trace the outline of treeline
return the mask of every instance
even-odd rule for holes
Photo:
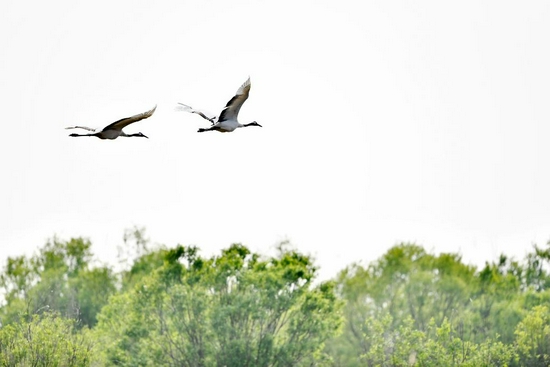
[[[378,260],[366,267],[353,265],[341,272],[336,282],[339,297],[345,301],[343,309],[345,323],[342,334],[326,347],[333,360],[332,366],[550,366],[550,277],[548,271],[550,248],[545,250],[536,247],[520,262],[501,255],[497,262],[487,263],[481,270],[463,263],[459,254],[441,254],[437,256],[426,252],[422,247],[412,244],[401,244],[392,248]]]
[[[522,262],[503,256],[480,269],[463,263],[459,254],[431,254],[416,244],[399,244],[368,266],[350,265],[333,280],[321,283],[316,280],[317,269],[312,258],[283,243],[278,246],[276,255],[270,257],[254,253],[241,244],[234,244],[216,256],[203,257],[194,246],[151,247],[142,229],[127,230],[118,267],[97,263],[91,251],[91,243],[84,238],[50,240],[33,255],[8,258],[0,275],[0,366],[346,366],[550,366],[550,249],[535,247]]]

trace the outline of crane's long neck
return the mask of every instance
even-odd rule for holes
[[[144,135],[144,134],[140,132],[132,134],[126,134],[122,131],[120,135],[120,136],[129,137],[143,137],[148,138],[148,137]]]
[[[245,124],[241,125],[239,124],[240,126],[238,127],[243,127],[254,126],[263,127],[260,124],[255,121],[252,121],[252,122]]]

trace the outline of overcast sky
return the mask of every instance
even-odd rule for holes
[[[0,264],[9,256],[32,253],[54,234],[65,240],[77,235],[91,238],[94,253],[103,261],[114,263],[125,228],[144,226],[154,243],[198,245],[207,256],[238,241],[261,253],[270,253],[277,242],[288,238],[299,250],[314,255],[325,279],[354,261],[372,262],[398,241],[416,242],[429,250],[461,253],[467,262],[479,265],[503,252],[521,259],[535,242],[542,246],[550,237],[550,2],[546,1],[279,1],[61,1],[29,2],[6,0],[0,15],[0,95],[2,103],[0,206]],[[214,132],[198,134],[196,130],[209,124],[198,116],[173,110],[178,101],[217,114],[249,75],[252,82],[251,94],[238,115],[242,123],[257,120],[264,128],[252,127],[225,134]],[[126,127],[126,133],[142,132],[151,138],[127,138],[105,141],[95,138],[70,138],[64,127],[72,125],[103,127],[115,120],[151,109],[159,105],[153,117]]]

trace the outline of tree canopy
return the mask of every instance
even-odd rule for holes
[[[233,244],[216,255],[205,258],[195,246],[151,246],[142,228],[133,228],[125,233],[118,264],[101,264],[94,258],[90,241],[83,238],[51,239],[32,256],[11,257],[6,260],[0,274],[0,366],[15,366],[343,366],[545,366],[550,364],[550,248],[536,247],[521,261],[503,255],[479,269],[463,262],[459,253],[432,254],[417,244],[404,243],[396,245],[368,265],[352,264],[341,271],[335,279],[322,282],[316,278],[318,270],[311,256],[301,253],[283,242],[273,257],[255,253],[241,244]]]
[[[342,334],[331,342],[330,353],[338,366],[382,365],[457,366],[519,366],[544,364],[548,357],[548,310],[547,306],[550,299],[548,264],[547,252],[537,247],[521,262],[502,256],[496,262],[486,263],[482,270],[463,263],[459,254],[445,253],[438,255],[428,253],[419,245],[403,243],[392,247],[381,258],[365,267],[358,264],[350,265],[339,274],[337,281],[338,295],[346,301],[344,309],[345,326]],[[534,345],[529,344],[525,335],[538,335]]]

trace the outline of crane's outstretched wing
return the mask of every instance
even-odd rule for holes
[[[107,130],[112,129],[117,130],[121,130],[128,125],[135,122],[151,117],[155,111],[157,106],[155,105],[156,106],[152,109],[148,111],[143,113],[137,114],[133,116],[121,119],[106,126],[103,130]]]
[[[210,117],[204,112],[202,111],[193,109],[192,107],[178,102],[179,106],[176,106],[175,110],[198,114],[200,116],[209,121],[214,125],[215,121],[216,116]]]
[[[240,109],[243,104],[248,98],[251,86],[250,78],[249,77],[238,90],[233,98],[227,103],[225,107],[222,111],[218,119],[219,122],[226,120],[235,119],[237,118]]]
[[[74,129],[79,128],[77,129],[82,129],[94,132],[98,130],[93,128],[81,126],[70,126],[72,127],[67,127],[64,129]]]

